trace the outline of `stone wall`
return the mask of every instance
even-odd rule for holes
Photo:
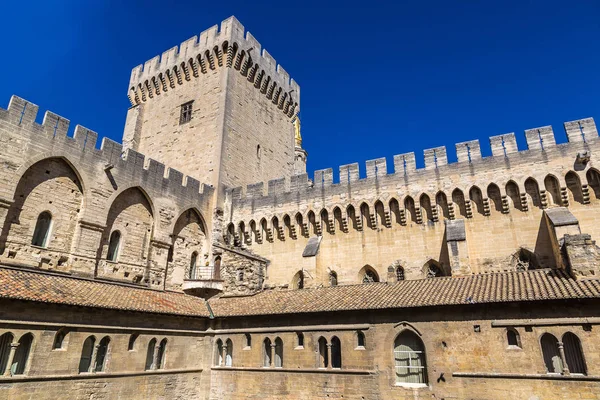
[[[210,385],[210,374],[203,372],[210,363],[210,353],[205,351],[211,340],[203,335],[207,324],[201,319],[85,309],[74,307],[64,307],[2,300],[0,316],[0,336],[8,332],[12,334],[16,343],[26,333],[33,333],[33,342],[24,375],[0,377],[0,398],[21,399],[52,399],[63,397],[68,393],[68,398],[79,399],[99,398],[158,399],[166,398],[207,399]],[[103,372],[79,373],[79,367],[84,341],[91,336],[95,336],[97,345],[101,338],[109,337],[110,341]],[[167,341],[163,365],[159,368],[147,369],[148,348],[152,339]],[[61,348],[54,348],[55,337],[59,331],[66,334]],[[130,350],[132,336],[136,338]],[[28,315],[26,322],[21,316]]]
[[[180,288],[183,280],[185,266],[189,267],[189,254],[180,254],[175,260],[169,257],[179,245],[175,243],[175,224],[181,216],[193,210],[202,229],[185,233],[189,242],[201,243],[199,259],[209,259],[211,252],[209,227],[212,221],[213,199],[214,190],[206,186],[201,187],[199,182],[140,154],[132,150],[122,153],[122,146],[105,138],[100,149],[96,148],[97,134],[78,125],[72,137],[68,135],[69,121],[47,111],[41,125],[35,122],[38,106],[13,96],[7,110],[0,109],[0,163],[4,169],[0,182],[0,251],[0,260],[9,263],[56,270],[78,274],[124,280],[159,287]],[[44,212],[50,212],[52,219],[46,243],[41,246],[31,245],[38,216]],[[121,231],[121,242],[116,263],[107,260],[108,240],[115,230]],[[188,257],[185,263],[181,257]]]
[[[222,258],[220,270],[220,277],[223,281],[223,285],[224,293],[228,295],[247,295],[255,293],[263,289],[263,285],[267,271],[268,260],[262,258],[247,252],[220,246],[214,252],[218,251]]]
[[[233,347],[231,366],[213,366],[211,399],[248,399],[258,397],[270,399],[291,398],[372,399],[424,399],[437,398],[456,399],[475,398],[498,399],[524,399],[541,398],[571,399],[580,395],[584,398],[598,398],[600,386],[600,348],[596,345],[598,316],[591,303],[572,304],[555,303],[551,307],[531,304],[526,309],[520,305],[443,307],[436,309],[344,313],[288,316],[284,319],[262,318],[222,321],[221,329],[216,329],[214,340],[231,340]],[[421,337],[426,351],[428,384],[421,387],[409,387],[396,384],[394,372],[394,339],[406,329]],[[540,345],[541,334],[550,333],[560,340],[566,332],[572,332],[580,338],[588,376],[574,375],[570,376],[548,375]],[[323,367],[319,360],[318,339],[323,336],[329,345],[334,336],[341,339],[341,368]],[[283,339],[283,368],[264,367],[264,339]],[[507,341],[507,329],[515,329],[519,336],[519,346],[510,346]],[[364,347],[358,346],[357,331],[365,333]],[[297,333],[304,334],[304,347],[298,346]],[[246,334],[251,336],[250,347]]]
[[[429,157],[431,151],[425,150],[426,169],[415,169],[414,154],[395,156],[395,172],[387,174],[385,159],[367,161],[367,179],[358,179],[358,164],[340,167],[340,183],[334,183],[332,170],[316,171],[312,185],[305,175],[268,183],[268,193],[263,193],[266,185],[261,183],[229,191],[231,200],[225,204],[226,226],[225,239],[270,260],[267,284],[278,286],[290,285],[297,272],[303,269],[313,285],[328,284],[330,271],[336,271],[339,284],[362,282],[361,270],[366,266],[372,267],[383,281],[387,278],[388,268],[393,265],[403,266],[406,279],[425,278],[428,264],[433,262],[455,275],[516,269],[519,263],[529,263],[530,267],[560,267],[543,216],[543,210],[560,206],[568,208],[578,221],[582,232],[595,238],[600,232],[596,223],[600,194],[600,182],[595,153],[600,151],[600,142],[593,120],[587,119],[565,124],[570,143],[554,145],[551,127],[541,128],[547,141],[543,149],[528,135],[529,150],[517,151],[514,135],[504,135],[505,154],[497,149],[497,137],[491,138],[493,156],[483,158],[475,151],[479,146],[471,143],[471,159],[465,159],[462,143],[457,145],[459,162],[446,165],[445,150],[437,149],[437,165]],[[449,243],[444,221],[464,220],[464,240],[454,244]],[[317,257],[300,257],[311,236],[323,236]],[[581,124],[587,134],[585,143],[571,130],[573,124]],[[449,251],[453,245],[461,254],[453,255]]]

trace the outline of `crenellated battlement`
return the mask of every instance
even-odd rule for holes
[[[134,68],[131,74],[128,95],[132,105],[137,105],[189,81],[222,67],[235,69],[241,74],[287,115],[291,118],[300,111],[300,87],[277,62],[245,28],[233,15],[221,23],[220,28],[216,25],[191,38],[155,57],[145,63]]]
[[[69,120],[49,111],[45,112],[42,125],[35,122],[39,107],[31,102],[13,95],[7,109],[0,108],[0,121],[10,124],[15,128],[10,131],[28,136],[32,143],[52,151],[52,155],[68,154],[74,158],[88,163],[97,164],[106,171],[110,171],[124,179],[142,182],[146,187],[153,188],[161,192],[169,193],[174,196],[195,198],[210,197],[214,189],[191,177],[185,176],[180,172],[130,149],[123,151],[123,145],[105,137],[97,149],[98,134],[91,130],[80,125],[75,126],[73,137],[67,135],[70,124]]]
[[[557,145],[551,125],[525,130],[527,149],[519,151],[515,134],[510,133],[489,137],[492,156],[482,157],[479,139],[457,143],[455,147],[457,162],[449,163],[446,147],[442,146],[424,150],[424,168],[417,168],[415,152],[393,155],[393,171],[389,171],[386,158],[380,158],[366,161],[366,178],[360,179],[359,163],[343,165],[339,167],[339,181],[334,183],[333,168],[315,170],[313,182],[305,174],[269,181],[266,185],[261,182],[249,185],[245,188],[239,187],[229,190],[231,200],[257,201],[261,204],[272,204],[276,197],[279,201],[290,193],[305,192],[308,198],[312,192],[316,196],[322,196],[322,189],[358,185],[362,188],[375,188],[380,185],[391,185],[398,183],[404,186],[421,179],[443,179],[445,175],[469,173],[475,182],[478,174],[488,173],[495,168],[511,168],[521,162],[530,163],[550,158],[554,155],[559,157],[572,148],[577,151],[597,142],[598,132],[592,117],[563,123],[568,142]],[[574,152],[572,160],[578,155]]]

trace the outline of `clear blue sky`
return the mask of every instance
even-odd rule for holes
[[[453,143],[479,138],[484,155],[490,155],[488,136],[516,131],[520,148],[525,148],[523,129],[553,124],[558,143],[566,141],[561,122],[591,116],[600,121],[600,1],[394,1],[385,2],[319,1],[162,1],[47,1],[9,2],[3,5],[3,19],[0,30],[3,41],[0,66],[0,105],[6,108],[11,94],[16,94],[71,120],[71,131],[78,123],[120,142],[128,104],[126,95],[130,69],[234,14],[301,86],[304,146],[309,153],[309,171],[333,166],[337,181],[338,165],[359,161],[364,176],[364,160],[386,156],[390,165],[394,154],[415,151],[418,166],[423,166],[423,149],[446,144],[451,162],[456,159]]]

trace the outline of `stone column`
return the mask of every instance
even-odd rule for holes
[[[447,245],[451,272],[453,276],[459,276],[472,274],[469,262],[468,251],[468,247],[466,237],[466,232],[463,218],[455,220],[445,220],[446,230],[446,243]]]
[[[221,358],[221,364],[223,364],[219,366],[227,366],[227,360],[226,362],[227,356],[227,346],[226,342],[225,342],[222,347],[222,352],[223,356]]]
[[[7,365],[6,369],[4,373],[4,376],[11,376],[12,363],[13,363],[15,352],[16,354],[16,349],[18,348],[19,344],[18,342],[14,342],[10,344],[10,349],[9,356],[7,361]]]
[[[98,255],[102,256],[102,246],[101,239],[106,226],[101,224],[96,223],[83,220],[79,220],[75,236],[71,248],[71,252],[70,271],[80,275],[98,276],[98,272],[96,268]]]
[[[275,367],[276,348],[276,346],[273,342],[271,345],[271,354],[270,367]]]
[[[332,367],[332,353],[331,348],[332,350],[332,346],[331,342],[326,344],[327,348],[327,360],[328,362],[327,369],[331,369]]]
[[[153,275],[162,277],[162,283],[161,288],[165,288],[173,283],[171,278],[171,273],[168,269],[168,262],[169,250],[171,247],[171,243],[154,239],[150,240],[150,250],[149,254],[147,278],[149,279],[149,286],[151,285],[152,277]]]
[[[94,347],[91,358],[90,362],[90,366],[88,370],[88,373],[94,373],[96,369],[96,362],[98,350],[100,346],[99,344],[96,344]]]
[[[563,366],[562,374],[565,375],[569,375],[570,373],[566,359],[564,350],[564,346],[563,342],[558,341],[558,347],[559,353]]]
[[[157,343],[154,348],[153,354],[153,358],[150,370],[154,370],[158,369],[157,360],[158,362],[158,354],[160,346],[158,343]]]

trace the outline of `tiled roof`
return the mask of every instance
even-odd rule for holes
[[[463,277],[451,277],[404,281],[392,283],[375,283],[300,290],[276,291],[265,291],[252,296],[223,298],[209,301],[215,317],[221,317],[323,312],[332,311],[365,310],[450,305],[567,299],[580,298],[600,298],[600,279],[574,280],[563,271],[545,269],[522,272],[510,272],[474,275]]]
[[[509,272],[405,281],[392,283],[376,283],[298,290],[264,291],[252,296],[226,297],[209,300],[210,307],[215,317],[225,317],[342,311],[386,309],[450,305],[587,298],[600,298],[600,279],[574,280],[563,271],[544,269],[522,272]],[[98,308],[199,317],[210,317],[206,301],[200,298],[180,293],[158,291],[21,269],[0,267],[0,298],[5,298]]]
[[[9,268],[0,268],[0,297],[4,298],[99,308],[201,317],[209,317],[209,312],[204,300],[199,298],[183,294],[145,289],[70,277]]]

